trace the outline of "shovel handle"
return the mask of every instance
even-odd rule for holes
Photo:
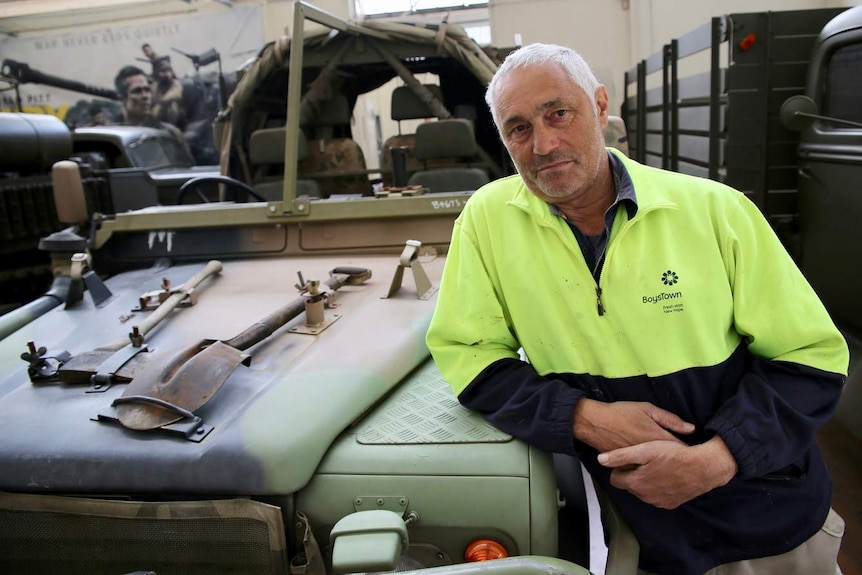
[[[282,307],[229,340],[224,341],[224,343],[241,351],[245,350],[268,337],[281,327],[304,311],[307,297],[301,296]],[[330,271],[330,277],[323,283],[334,291],[345,285],[360,285],[371,277],[371,269],[353,267],[339,267]]]
[[[221,272],[223,268],[222,263],[217,260],[211,260],[204,267],[185,282],[170,296],[164,301],[144,320],[137,327],[141,336],[145,335],[167,316],[189,293],[195,287],[210,276]],[[100,349],[112,349],[116,350],[126,346],[130,339],[126,336],[115,341]]]

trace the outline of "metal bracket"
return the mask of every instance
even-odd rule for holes
[[[419,248],[423,245],[419,240],[408,240],[399,260],[399,265],[396,270],[387,295],[383,299],[392,298],[399,290],[402,284],[404,268],[409,268],[412,270],[417,292],[418,299],[427,300],[437,291],[437,287],[432,285],[418,258],[419,254]]]
[[[409,503],[409,498],[405,496],[355,496],[353,502],[354,511],[366,511],[378,509],[392,511],[400,515],[403,519],[406,515]]]
[[[171,287],[171,281],[167,278],[163,278],[161,288],[162,289],[146,292],[139,297],[139,305],[131,310],[134,312],[141,311],[151,311],[155,309],[165,301],[172,295],[179,292],[183,289],[183,285],[176,287]],[[193,288],[190,288],[186,295],[177,305],[181,307],[188,307],[197,304],[197,294]]]
[[[324,320],[318,324],[312,325],[306,322],[288,329],[288,332],[293,333],[311,335],[317,335],[324,331],[342,316],[338,314],[330,314],[325,316]]]
[[[326,314],[325,309],[333,309],[339,306],[335,301],[335,291],[320,291],[321,283],[317,280],[305,280],[301,272],[298,272],[299,283],[294,285],[301,294],[307,296],[305,303],[306,320],[300,325],[290,328],[289,332],[302,334],[317,335],[326,329],[341,317],[339,314]]]
[[[150,431],[163,431],[169,434],[181,436],[189,441],[200,443],[215,427],[205,424],[201,418],[195,415],[191,418],[187,418],[174,423],[162,426]],[[105,422],[115,424],[126,429],[122,424],[116,412],[116,407],[112,404],[108,409],[99,413],[91,419],[92,421]]]
[[[37,348],[34,342],[30,341],[28,344],[28,351],[20,354],[20,358],[28,363],[28,375],[32,383],[36,383],[47,380],[53,379],[57,374],[61,366],[71,359],[71,353],[67,351],[63,351],[49,354],[47,348],[43,347]]]
[[[96,373],[91,376],[90,381],[92,385],[87,389],[85,393],[102,393],[108,390],[114,383],[113,376],[118,371],[130,360],[139,353],[148,350],[147,345],[136,346],[133,344],[129,344],[114,353],[99,366]]]
[[[311,202],[305,198],[294,198],[289,205],[285,207],[284,203],[280,201],[271,201],[267,203],[266,212],[267,217],[282,217],[286,215],[295,216],[305,216],[310,214],[311,210]]]
[[[71,281],[64,308],[68,309],[83,300],[83,293],[85,288],[90,294],[95,306],[99,307],[114,296],[112,292],[107,288],[99,277],[89,266],[89,255],[85,253],[74,253],[71,259],[70,275]]]

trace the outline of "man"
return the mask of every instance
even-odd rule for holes
[[[149,80],[144,71],[134,66],[124,66],[117,74],[114,81],[116,90],[123,107],[124,123],[134,125],[156,126],[157,124],[152,115],[152,91]]]
[[[135,125],[162,129],[168,131],[187,149],[182,132],[173,124],[161,121],[153,115],[153,106],[152,91],[150,80],[142,70],[134,66],[125,66],[120,70],[115,78],[115,88],[123,106],[124,124]]]
[[[716,182],[646,167],[604,147],[603,131],[608,119],[608,96],[580,55],[564,47],[534,44],[510,54],[489,84],[486,97],[502,140],[520,173],[491,183],[475,193],[456,222],[427,343],[440,370],[465,406],[476,410],[501,429],[549,451],[579,455],[595,481],[610,495],[640,541],[640,569],[654,574],[834,573],[844,522],[830,509],[831,483],[815,441],[816,429],[833,414],[850,360],[845,341],[757,208],[744,195]],[[521,347],[530,363],[519,360]]]
[[[153,103],[152,114],[157,120],[169,123],[181,130],[185,129],[187,120],[183,105],[183,85],[177,78],[168,55],[160,56],[155,53],[149,44],[143,44],[142,50],[152,65],[152,76],[155,81],[155,91],[153,95]]]

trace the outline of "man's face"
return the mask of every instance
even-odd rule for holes
[[[606,161],[603,132],[608,120],[608,102],[606,90],[601,86],[596,93],[596,107],[580,86],[571,79],[561,66],[554,62],[541,65],[514,69],[501,78],[496,91],[496,115],[502,140],[527,187],[541,199],[551,202],[582,196],[590,191],[597,180],[602,160]]]
[[[146,76],[142,75],[131,76],[126,79],[127,87],[127,96],[123,103],[127,118],[131,120],[138,120],[150,114],[152,101],[151,98],[152,94],[150,85]]]
[[[175,77],[175,75],[172,69],[169,65],[163,65],[157,70],[156,74],[156,78],[160,86],[165,87],[170,86],[172,82]]]

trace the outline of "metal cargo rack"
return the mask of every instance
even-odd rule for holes
[[[632,157],[646,164],[721,181],[746,193],[767,216],[786,242],[792,241],[790,235],[796,219],[797,135],[781,125],[779,114],[782,103],[789,97],[804,92],[808,60],[819,33],[827,22],[845,9],[827,9],[731,14],[714,17],[709,22],[675,39],[625,73],[625,85],[622,115],[628,127]]]

